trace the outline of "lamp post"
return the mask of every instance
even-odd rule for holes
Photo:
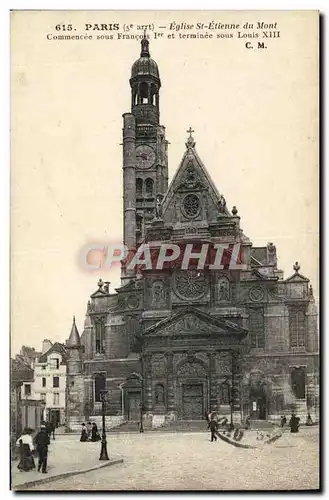
[[[232,431],[234,428],[233,420],[234,402],[234,353],[232,350],[231,355],[231,381],[230,400],[230,427]]]
[[[142,433],[144,432],[143,423],[143,419],[144,407],[143,403],[140,403],[140,425],[139,432]]]
[[[106,431],[105,428],[105,408],[106,396],[108,392],[107,390],[101,390],[100,393],[100,397],[102,404],[102,432],[101,447],[101,451],[99,460],[109,460],[107,449]]]

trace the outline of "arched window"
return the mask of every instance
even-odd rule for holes
[[[157,90],[155,85],[153,84],[152,83],[150,90],[150,104],[155,105],[156,103],[156,97],[155,99],[157,91]]]
[[[139,91],[141,100],[141,104],[145,104],[148,103],[148,85],[146,82],[142,82],[140,85]]]
[[[305,337],[306,319],[305,312],[302,310],[291,309],[290,314],[290,347],[301,347],[305,346]]]
[[[106,382],[105,375],[103,374],[96,374],[94,380],[94,386],[95,398],[95,402],[101,402],[101,391],[105,390]]]
[[[146,187],[146,195],[149,196],[153,196],[153,193],[154,183],[152,179],[148,178],[145,183]]]
[[[137,178],[136,181],[136,196],[138,197],[142,197],[143,195],[143,180],[141,178]]]
[[[100,354],[105,352],[104,345],[105,331],[105,327],[104,322],[101,318],[100,320],[96,320],[95,325],[95,349],[97,354]]]

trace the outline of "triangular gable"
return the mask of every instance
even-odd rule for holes
[[[292,283],[295,282],[303,282],[308,283],[310,280],[304,276],[297,272],[291,276],[284,281]]]
[[[238,325],[229,321],[216,319],[205,313],[194,308],[187,308],[180,311],[148,328],[144,331],[143,336],[169,336],[177,334],[183,335],[186,334],[190,335],[194,333],[197,334],[214,334],[223,335],[234,334],[242,337],[246,335],[247,331],[242,328]]]
[[[65,359],[67,356],[67,350],[64,345],[58,342],[55,342],[53,346],[40,357],[38,361],[39,363],[43,363],[47,362],[47,358],[50,354],[54,353],[58,353],[62,355]]]
[[[183,184],[186,184],[187,190],[190,184],[191,189],[202,189],[207,190],[208,194],[216,205],[220,202],[221,196],[218,191],[207,170],[197,153],[194,147],[189,146],[185,152],[178,168],[172,180],[162,203],[163,218],[174,197],[177,190],[181,189]],[[194,171],[194,175],[189,184],[189,169]],[[225,209],[225,215],[230,215],[226,207]]]
[[[93,293],[90,297],[93,298],[103,297],[108,295],[108,293],[107,293],[101,289],[99,289]]]

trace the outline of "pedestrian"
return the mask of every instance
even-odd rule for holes
[[[88,434],[85,423],[82,423],[82,429],[81,433],[80,442],[87,442],[88,440]]]
[[[313,424],[313,422],[310,414],[309,412],[307,418],[306,422],[306,426],[312,426]]]
[[[251,425],[250,422],[250,416],[248,415],[245,420],[245,430],[249,430]]]
[[[287,420],[285,416],[281,416],[281,419],[280,424],[282,428],[286,425]]]
[[[55,440],[55,434],[56,424],[55,420],[52,420],[51,424],[50,425],[51,432],[49,433],[52,434],[53,440]]]
[[[32,438],[31,434],[32,430],[28,428],[25,428],[22,433],[22,434],[17,441],[17,445],[20,449],[20,460],[17,468],[21,471],[29,471],[35,469],[35,464],[33,456],[34,447]]]
[[[88,439],[91,439],[92,425],[90,421],[87,424],[87,429]]]
[[[98,430],[96,423],[93,423],[92,426],[91,437],[91,441],[94,442],[99,441],[101,438],[99,433]]]
[[[215,419],[211,419],[208,425],[208,428],[210,428],[211,434],[211,442],[215,441],[213,440],[217,441],[216,432],[217,434],[218,425],[217,421]]]
[[[52,423],[51,421],[47,421],[45,424],[47,435],[48,433],[49,439],[50,439],[52,431]]]
[[[42,422],[40,431],[38,433],[35,438],[36,448],[38,455],[39,460],[38,461],[38,473],[42,468],[42,473],[47,473],[47,464],[48,450],[48,446],[50,443],[50,439],[46,425],[44,422]]]
[[[293,413],[292,412],[291,418],[289,422],[290,430],[291,433],[295,433],[299,432],[299,425],[300,419]]]

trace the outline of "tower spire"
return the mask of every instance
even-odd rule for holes
[[[146,36],[146,28],[144,31],[144,36],[142,40],[141,41],[141,57],[150,57],[149,46],[149,42]]]

